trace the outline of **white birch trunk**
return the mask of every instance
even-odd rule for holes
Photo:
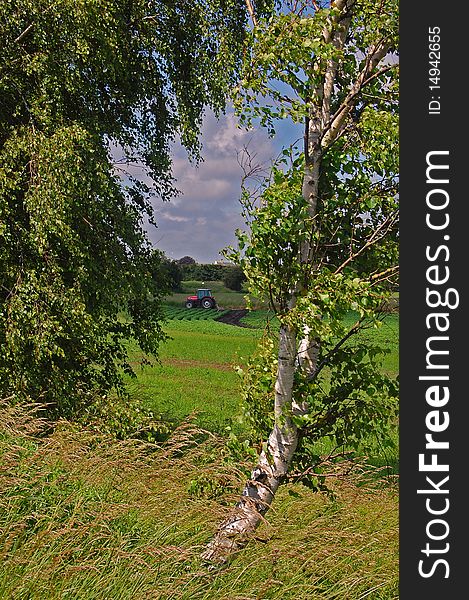
[[[311,220],[313,231],[315,228],[315,218],[317,214],[317,206],[319,194],[319,180],[322,154],[320,144],[320,121],[317,115],[311,115],[305,132],[307,155],[308,161],[305,166],[302,194],[308,206],[308,216]],[[318,364],[320,344],[319,340],[311,332],[311,326],[304,325],[298,345],[297,365],[306,377],[311,377],[314,373]],[[304,264],[313,262],[311,243],[305,240],[301,247],[301,260]],[[297,406],[297,414],[306,414],[308,407],[304,402]]]
[[[293,381],[295,368],[296,348],[296,333],[292,328],[282,325],[279,337],[278,369],[275,387],[275,423],[266,445],[243,491],[240,499],[229,516],[219,527],[213,539],[201,557],[215,563],[225,563],[231,555],[243,547],[257,527],[268,509],[282,480],[288,472],[298,441],[298,431],[291,418]]]
[[[313,232],[317,228],[316,220],[319,196],[319,181],[321,169],[322,156],[327,146],[324,142],[324,132],[330,126],[331,112],[331,103],[338,66],[335,60],[329,59],[327,65],[322,83],[316,87],[315,92],[318,101],[315,106],[310,107],[308,119],[305,125],[305,167],[302,191],[303,197],[308,206],[308,216],[311,220]],[[354,0],[336,0],[330,4],[341,10],[338,16],[333,17],[323,32],[324,40],[338,48],[343,48],[350,26]],[[306,377],[312,377],[316,370],[319,358],[320,340],[312,334],[310,326],[304,326],[302,333],[302,337],[298,345],[298,366]],[[315,263],[310,242],[306,241],[301,246],[301,262],[306,263]],[[303,414],[307,409],[306,405],[299,407]]]

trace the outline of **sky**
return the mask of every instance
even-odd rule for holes
[[[173,153],[173,169],[177,188],[183,193],[169,202],[153,199],[157,228],[149,226],[148,231],[150,241],[170,258],[176,260],[184,256],[190,256],[200,263],[212,263],[223,258],[219,253],[222,248],[236,243],[235,229],[244,227],[239,201],[241,189],[242,170],[238,162],[238,153],[247,145],[251,153],[255,153],[257,162],[268,165],[278,154],[284,146],[288,146],[299,137],[299,128],[282,122],[274,138],[269,138],[265,130],[246,131],[238,128],[236,118],[231,111],[217,120],[212,113],[207,113],[201,134],[203,160],[198,167],[191,165],[183,148],[176,144]]]

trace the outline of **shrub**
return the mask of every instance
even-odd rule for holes
[[[228,268],[223,278],[223,281],[226,287],[234,291],[241,291],[242,285],[246,279],[243,271],[240,267],[234,266]]]

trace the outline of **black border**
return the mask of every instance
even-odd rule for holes
[[[400,100],[400,197],[401,219],[400,242],[400,371],[401,388],[400,455],[400,596],[402,600],[422,598],[426,600],[462,598],[467,596],[466,579],[469,575],[468,554],[469,536],[465,507],[469,505],[468,466],[469,422],[466,376],[469,372],[469,327],[467,321],[467,294],[469,230],[466,217],[469,200],[464,180],[469,170],[466,160],[467,119],[465,115],[468,102],[466,88],[469,32],[466,19],[467,3],[416,2],[403,0],[400,4],[400,55],[401,77]],[[446,408],[450,418],[449,428],[439,438],[449,440],[449,449],[439,452],[439,461],[449,463],[448,481],[450,508],[444,516],[449,526],[449,536],[443,541],[449,543],[449,552],[432,557],[447,559],[449,566],[449,577],[445,579],[446,569],[441,563],[430,577],[424,579],[418,572],[419,560],[426,559],[426,570],[431,563],[421,551],[427,542],[426,527],[432,516],[426,511],[424,495],[417,494],[417,490],[431,487],[425,482],[426,473],[419,472],[418,455],[425,451],[426,415],[430,409],[424,397],[428,382],[418,380],[426,372],[426,340],[430,334],[424,321],[429,310],[426,301],[426,273],[429,263],[425,255],[427,245],[436,248],[440,243],[447,244],[450,251],[449,261],[439,263],[450,267],[450,279],[447,285],[459,292],[459,307],[449,311],[450,324],[448,354],[450,399]],[[449,185],[445,186],[450,196],[449,212],[450,224],[445,232],[451,239],[442,241],[443,232],[433,231],[426,226],[426,195],[429,189],[425,176],[427,151],[449,150]],[[428,32],[433,26],[441,29],[441,91],[429,90],[429,47]],[[428,105],[432,95],[440,97],[441,114],[429,114]],[[447,474],[434,473],[435,482]]]

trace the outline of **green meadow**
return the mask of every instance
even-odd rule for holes
[[[136,384],[146,406],[165,419],[178,422],[193,413],[197,413],[196,421],[199,425],[212,431],[221,432],[234,421],[239,413],[240,389],[240,379],[235,370],[235,365],[243,363],[254,351],[262,330],[254,330],[211,321],[186,321],[170,320],[165,329],[170,338],[161,348],[160,359],[161,363],[152,366],[136,367],[138,377]],[[134,358],[135,362],[140,361],[141,355],[135,351]]]
[[[135,367],[138,375],[136,385],[145,405],[163,418],[178,422],[193,413],[197,413],[196,422],[202,427],[221,433],[229,426],[239,431],[241,379],[235,370],[236,366],[243,366],[255,350],[267,324],[270,330],[275,332],[279,324],[270,312],[262,309],[252,310],[240,321],[244,328],[214,321],[215,317],[225,314],[223,310],[187,309],[170,304],[167,308],[168,319],[165,330],[170,339],[161,347],[160,362],[151,366]],[[383,349],[382,371],[394,378],[398,372],[398,314],[388,314],[380,327],[362,331],[359,335],[362,339]],[[236,297],[229,308],[244,306],[242,293],[230,292]],[[359,316],[351,312],[345,319],[347,325],[352,326]],[[143,356],[133,348],[133,360],[136,366]],[[212,282],[213,289],[217,283],[222,293],[226,293],[219,282]],[[189,282],[195,288],[200,286],[202,282]]]
[[[200,560],[200,553],[240,491],[252,464],[234,459],[226,445],[228,428],[242,435],[244,426],[240,419],[241,380],[236,371],[254,351],[267,320],[272,331],[278,326],[266,311],[256,310],[243,317],[244,328],[217,322],[215,312],[201,319],[176,318],[177,302],[168,305],[165,329],[170,339],[161,346],[160,362],[140,367],[141,355],[133,345],[130,349],[137,378],[129,381],[133,396],[141,400],[144,406],[171,423],[171,432],[165,441],[157,444],[138,440],[123,440],[63,421],[52,430],[30,410],[0,405],[0,454],[2,462],[0,505],[0,598],[19,600],[287,600],[397,600],[398,594],[398,495],[395,471],[397,456],[378,455],[357,463],[347,475],[333,464],[328,474],[329,493],[315,492],[292,482],[282,486],[266,519],[245,549],[225,569],[211,569]],[[398,373],[398,315],[390,314],[379,329],[363,331],[364,338],[387,349],[381,368],[392,376]],[[230,307],[244,306],[241,293],[237,295]],[[349,314],[346,319],[352,324],[357,315]]]

